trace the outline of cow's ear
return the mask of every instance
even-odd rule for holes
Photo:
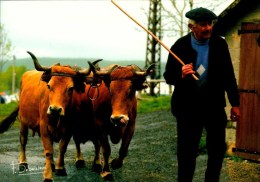
[[[137,85],[136,84],[135,89],[139,91],[145,89],[149,87],[150,86],[146,83],[141,83],[143,84]]]
[[[41,77],[41,80],[47,83],[48,83],[51,78],[51,73],[49,71],[45,71],[45,73],[44,71]]]
[[[149,85],[148,84],[146,80],[146,77],[142,76],[140,77],[139,77],[133,81],[135,90],[140,90],[148,88]]]
[[[83,76],[78,76],[74,78],[73,79],[74,87],[77,92],[84,93],[85,91],[85,84],[86,78]]]
[[[109,88],[110,87],[111,79],[110,75],[106,75],[101,78],[104,82],[107,87]]]

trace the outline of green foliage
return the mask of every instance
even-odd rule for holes
[[[14,111],[14,110],[18,105],[18,103],[16,102],[10,102],[12,103],[4,104],[0,104],[0,121],[1,121]],[[19,123],[17,120],[14,124],[15,127],[18,127]]]
[[[199,146],[199,153],[202,154],[207,154],[206,141],[206,139],[205,134],[203,134],[200,141]]]
[[[0,104],[0,112],[1,110],[0,114],[0,117],[5,117],[11,113],[18,105],[18,103],[16,102],[10,102],[12,103],[4,104]]]
[[[1,73],[0,74],[0,83],[1,81],[0,87],[0,91],[6,91],[10,92],[12,89],[12,83],[13,71],[13,67],[9,66],[7,70]],[[26,70],[25,66],[18,66],[20,67],[15,67],[15,90],[18,90],[20,87],[20,82],[22,75]]]
[[[170,110],[170,102],[171,98],[170,94],[169,96],[151,97],[153,96],[142,95],[142,98],[138,100],[138,113],[142,113],[153,112],[159,110]]]

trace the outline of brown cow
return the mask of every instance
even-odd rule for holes
[[[82,70],[74,69],[69,66],[62,66],[59,64],[54,65],[51,67],[44,67],[40,65],[37,59],[32,53],[28,52],[33,59],[36,70],[26,72],[21,79],[21,87],[19,107],[14,111],[10,117],[3,121],[0,125],[0,131],[1,133],[5,131],[15,119],[14,119],[19,113],[20,127],[20,139],[21,147],[19,163],[23,166],[27,166],[25,151],[29,128],[33,130],[33,133],[37,132],[41,136],[46,162],[43,176],[45,181],[52,181],[52,170],[54,167],[53,152],[53,142],[59,142],[59,153],[56,165],[56,172],[60,175],[66,175],[64,164],[64,155],[71,137],[73,135],[77,150],[76,157],[77,160],[83,160],[80,150],[80,143],[84,143],[88,140],[92,140],[96,149],[96,155],[94,164],[100,163],[99,156],[100,145],[95,138],[95,133],[93,129],[94,118],[93,113],[92,104],[87,95],[89,87],[86,83],[89,80],[85,77],[91,73],[90,69]],[[93,77],[89,79],[92,81]]]
[[[131,140],[134,133],[136,120],[137,111],[137,107],[136,90],[140,90],[148,86],[145,82],[147,74],[150,74],[154,66],[155,65],[151,65],[147,70],[142,70],[135,65],[126,66],[112,65],[106,68],[101,69],[97,69],[90,63],[89,63],[92,71],[95,77],[103,80],[102,84],[96,90],[95,100],[93,100],[94,111],[95,113],[96,123],[100,137],[100,142],[103,149],[104,162],[104,166],[102,176],[106,179],[111,179],[112,175],[109,168],[109,158],[111,151],[109,143],[108,136],[110,136],[112,143],[117,144],[121,139],[122,141],[121,146],[119,152],[119,158],[113,159],[111,165],[113,169],[122,167],[124,158],[127,156],[128,148]]]

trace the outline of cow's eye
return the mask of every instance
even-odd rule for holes
[[[69,87],[68,89],[68,93],[71,94],[72,94],[74,87]]]
[[[47,87],[50,91],[50,86],[51,85],[47,84]]]

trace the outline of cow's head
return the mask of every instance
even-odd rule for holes
[[[146,82],[146,76],[149,75],[154,67],[152,64],[147,70],[141,70],[138,66],[134,65],[125,66],[113,65],[108,66],[107,68],[97,69],[89,62],[90,67],[93,72],[94,76],[102,79],[105,83],[110,92],[111,98],[112,114],[110,118],[111,122],[118,126],[125,126],[128,124],[129,118],[132,113],[136,114],[136,99],[135,95],[137,90],[142,90],[148,86]]]
[[[64,116],[65,114],[66,107],[70,104],[72,96],[74,90],[78,92],[85,92],[85,87],[86,77],[90,74],[91,70],[89,68],[85,69],[81,69],[78,67],[63,66],[59,64],[56,64],[50,67],[41,66],[35,55],[30,52],[27,53],[32,57],[36,71],[43,71],[42,77],[42,81],[46,82],[49,93],[49,106],[47,112],[48,115],[54,117]],[[93,63],[96,64],[99,60]]]

